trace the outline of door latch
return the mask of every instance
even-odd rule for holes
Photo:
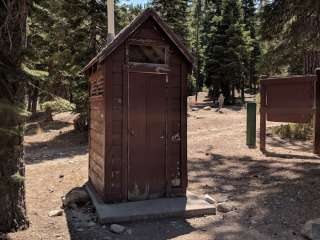
[[[180,135],[181,134],[177,133],[171,137],[171,141],[174,142],[180,142],[181,140]]]
[[[131,129],[130,128],[129,132],[131,136],[135,136],[135,132]]]

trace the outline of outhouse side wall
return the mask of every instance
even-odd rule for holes
[[[89,84],[90,82],[90,90],[89,107],[90,111],[89,146],[89,181],[96,191],[103,197],[105,185],[104,176],[105,172],[104,153],[105,146],[104,135],[105,126],[104,95],[104,71],[103,67],[101,67],[91,74]]]
[[[105,136],[106,149],[105,153],[105,170],[106,168],[105,181],[106,185],[105,189],[104,200],[107,202],[115,202],[124,200],[125,196],[123,196],[122,187],[122,182],[126,182],[124,178],[126,175],[126,170],[122,164],[127,150],[125,141],[126,133],[123,132],[125,121],[124,122],[125,106],[125,98],[123,93],[125,90],[125,60],[126,52],[125,44],[122,44],[107,58],[105,66],[106,70],[105,75],[107,79],[105,89],[106,93],[105,98],[106,103],[105,108],[106,115],[105,122],[106,133]]]

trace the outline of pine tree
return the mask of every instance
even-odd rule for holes
[[[304,43],[308,45],[308,47],[318,47],[319,43],[319,39],[320,9],[318,0],[293,0],[289,1],[283,0],[275,0],[271,1],[265,1],[264,7],[262,11],[261,23],[262,29],[261,33],[264,40],[270,40],[278,38],[282,38],[281,47],[286,46],[290,47],[295,45]]]
[[[208,78],[207,85],[213,88],[216,97],[220,89],[226,98],[226,102],[230,102],[234,103],[234,90],[236,89],[240,90],[243,75],[246,70],[244,64],[244,57],[246,54],[246,47],[245,34],[242,23],[242,13],[240,3],[238,0],[227,0],[223,2],[223,8],[221,18],[217,20],[217,26],[215,31],[211,32],[207,49],[207,62]]]
[[[171,27],[176,34],[186,41],[188,37],[188,19],[189,5],[188,7],[189,0],[169,0],[171,1],[163,0],[152,0],[151,5]]]
[[[26,216],[25,193],[25,184],[24,180],[25,172],[23,157],[23,128],[25,116],[23,112],[24,102],[24,82],[21,67],[22,56],[26,38],[26,21],[28,6],[28,0],[15,0],[11,1],[1,1],[0,4],[0,119],[0,215],[0,233],[22,229],[28,227],[28,221]]]
[[[80,114],[79,121],[83,123],[87,122],[88,104],[88,83],[87,78],[79,73],[82,68],[88,63],[89,59],[93,58],[100,50],[106,46],[107,40],[107,16],[106,1],[88,0],[54,0],[50,1],[42,0],[35,0],[29,20],[28,43],[28,52],[27,57],[24,62],[24,71],[28,73],[29,77],[28,82],[28,110],[35,112],[38,101],[40,105],[45,101],[51,101],[56,99],[56,96],[66,99],[75,104],[76,108],[75,111]],[[117,33],[131,22],[142,10],[142,6],[137,6],[121,4],[119,0],[115,0],[115,29]],[[74,11],[78,14],[69,14]],[[87,128],[84,125],[82,129]]]
[[[220,23],[221,23],[222,5],[222,0],[206,0],[205,5],[205,15],[201,38],[202,42],[202,46],[204,54],[204,74],[205,82],[206,86],[210,89],[210,93],[212,96],[212,89],[218,90],[220,86],[220,78],[215,78],[215,73],[219,73],[219,66],[221,62],[214,57],[221,55],[221,58],[223,58],[223,52],[219,51],[221,50],[220,46],[225,43],[219,39],[223,36],[220,35],[226,30],[221,28]],[[214,95],[216,98],[217,92],[216,90]],[[219,74],[222,75],[222,73]]]
[[[192,3],[191,7],[191,11],[189,23],[190,23],[189,28],[190,29],[189,34],[189,40],[188,40],[193,49],[193,50],[195,57],[195,63],[194,67],[193,78],[195,81],[195,86],[191,85],[191,89],[189,89],[189,93],[193,93],[194,88],[195,89],[197,93],[203,85],[203,76],[202,72],[203,68],[203,52],[201,46],[201,37],[203,21],[204,20],[202,12],[203,8],[202,3],[203,5],[203,0],[193,0]],[[197,99],[197,94],[196,97]]]
[[[131,21],[143,11],[143,6],[141,5],[137,5],[129,4],[131,5],[121,4],[116,4],[115,7],[115,17],[116,31],[118,32],[129,24],[130,24]]]
[[[297,52],[306,52],[319,50],[319,43],[320,9],[318,0],[294,0],[290,1],[280,0],[274,0],[272,1],[263,1],[265,2],[261,10],[261,40],[263,40],[263,48],[264,46],[261,63],[261,70],[266,74],[277,74],[287,72],[287,70],[295,72],[303,72],[303,67],[301,63],[296,65],[297,61],[302,61],[303,56],[299,55],[297,60]]]
[[[31,104],[35,98],[34,93],[38,88],[32,87],[35,85],[44,91],[38,93],[40,102],[52,100],[54,95],[67,99],[76,104],[76,111],[82,114],[81,117],[86,118],[87,110],[88,90],[88,82],[86,77],[79,74],[80,70],[106,45],[107,27],[106,5],[105,1],[87,0],[54,0],[50,1],[42,0],[36,0],[32,7],[29,23],[28,48],[29,46],[28,57],[24,63],[25,69],[31,77],[28,81],[33,84],[29,86],[28,93],[30,101],[30,108],[36,104]],[[142,10],[141,6],[136,6],[120,4],[118,0],[115,0],[115,25],[116,33],[130,23]],[[69,14],[74,11],[78,14]]]
[[[249,81],[249,88],[252,89],[256,84],[257,78],[257,74],[256,65],[259,60],[260,52],[260,48],[259,43],[257,39],[256,28],[256,12],[255,1],[253,0],[242,0],[242,4],[244,16],[244,22],[245,30],[249,32],[250,36],[250,53],[247,59],[245,59],[245,64],[248,71],[246,75],[246,77]]]

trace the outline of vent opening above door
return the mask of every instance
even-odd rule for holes
[[[166,51],[165,47],[155,46],[151,46],[134,44],[130,44],[129,47],[129,62],[134,63],[156,64],[166,64]]]

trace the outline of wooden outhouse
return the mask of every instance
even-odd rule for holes
[[[164,23],[154,10],[148,8],[115,37],[83,70],[90,78],[90,117],[89,150],[89,183],[105,202],[112,202],[133,201],[163,197],[184,196],[186,192],[187,182],[187,77],[192,69],[192,57],[177,35]]]

